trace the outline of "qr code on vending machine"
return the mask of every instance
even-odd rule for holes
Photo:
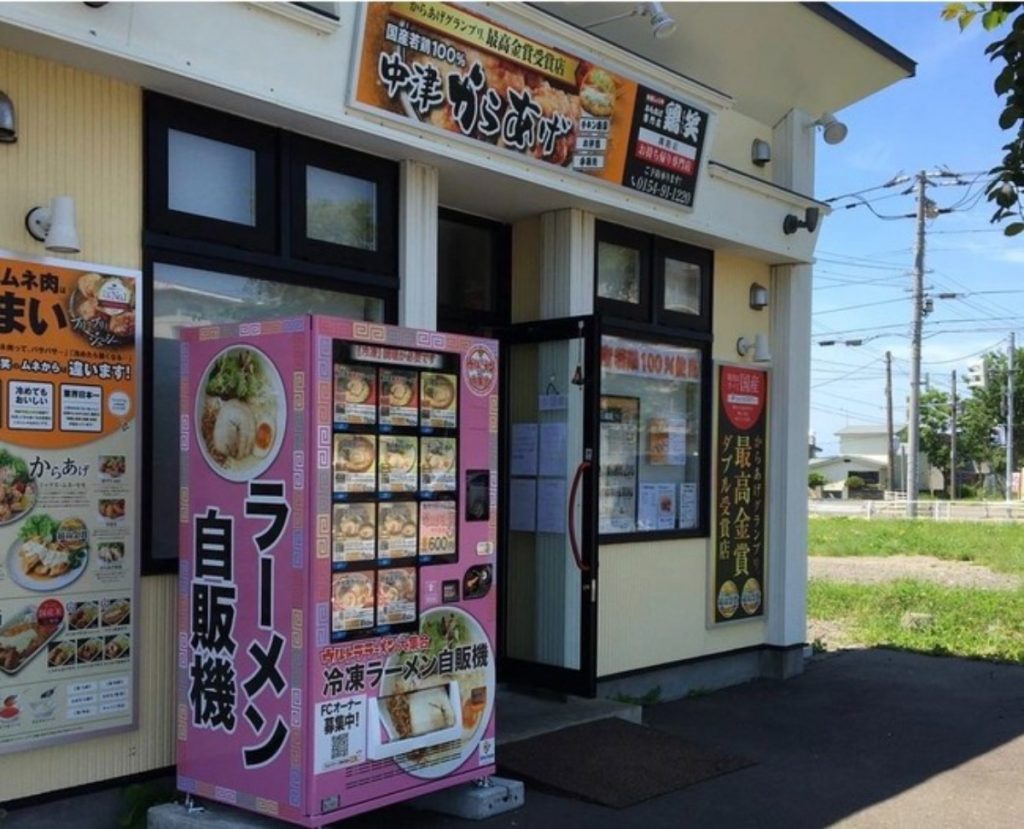
[[[336,760],[346,758],[349,753],[349,734],[346,732],[331,735],[331,759]]]

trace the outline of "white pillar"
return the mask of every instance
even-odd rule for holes
[[[541,271],[540,312],[541,318],[548,319],[592,314],[594,305],[593,300],[595,220],[593,215],[577,209],[565,209],[543,214],[541,218]]]
[[[803,644],[806,637],[807,541],[808,507],[806,489],[807,469],[806,442],[809,426],[812,271],[811,266],[779,266],[772,269],[771,317],[773,362],[770,396],[771,416],[770,420],[769,519],[767,566],[767,644],[784,647]],[[778,184],[809,196],[813,195],[815,130],[812,116],[794,109],[775,127],[773,137],[773,180]],[[783,660],[782,673],[800,669],[794,661]]]
[[[399,242],[399,271],[401,283],[399,295],[399,325],[422,329],[437,330],[437,276],[438,196],[439,174],[437,168],[419,162],[406,160],[402,162],[400,170]]]

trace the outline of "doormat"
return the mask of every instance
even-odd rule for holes
[[[752,765],[751,761],[693,744],[671,734],[616,718],[609,718],[567,728],[498,747],[497,764],[503,774],[613,808],[623,809],[655,797]]]

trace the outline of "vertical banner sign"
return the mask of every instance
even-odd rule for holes
[[[305,431],[295,425],[305,412],[305,319],[184,330],[182,364],[186,382],[181,421],[182,471],[188,486],[181,515],[182,562],[179,582],[182,640],[179,652],[179,788],[197,794],[211,794],[190,776],[195,765],[206,760],[223,768],[222,783],[234,804],[283,818],[298,815],[304,805],[301,754],[302,557],[305,553],[304,516]]]
[[[0,754],[132,727],[134,716],[139,504],[137,498],[138,454],[137,273],[93,266],[96,270],[0,257]]]
[[[716,510],[715,603],[714,622],[719,623],[763,615],[765,530],[767,385],[767,372],[743,367],[720,366],[719,378],[718,435],[716,446]]]
[[[353,103],[422,128],[460,136],[530,158],[539,164],[561,167],[686,207],[692,207],[709,114],[691,104],[644,87],[612,71],[515,32],[450,3],[366,3],[362,41],[354,46],[360,59]]]

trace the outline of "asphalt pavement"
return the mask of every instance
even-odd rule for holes
[[[786,681],[759,681],[697,697],[645,707],[644,723],[694,742],[749,759],[754,765],[618,811],[528,786],[523,808],[476,823],[398,805],[336,824],[344,829],[606,829],[704,827],[797,829],[830,826],[946,829],[1019,827],[1024,824],[1024,667],[874,649],[839,652],[810,660],[804,674]],[[32,810],[17,811],[0,820],[3,829],[103,825],[104,808],[96,795],[88,808],[78,799],[46,819]]]
[[[345,829],[436,829],[512,827],[611,829],[678,827],[861,827],[1018,829],[1024,822],[1024,667],[876,649],[847,651],[810,661],[804,675],[785,681],[759,681],[699,697],[646,707],[644,724],[754,760],[753,766],[620,811],[527,787],[525,806],[518,811],[479,822],[463,821],[399,806],[347,821]]]

